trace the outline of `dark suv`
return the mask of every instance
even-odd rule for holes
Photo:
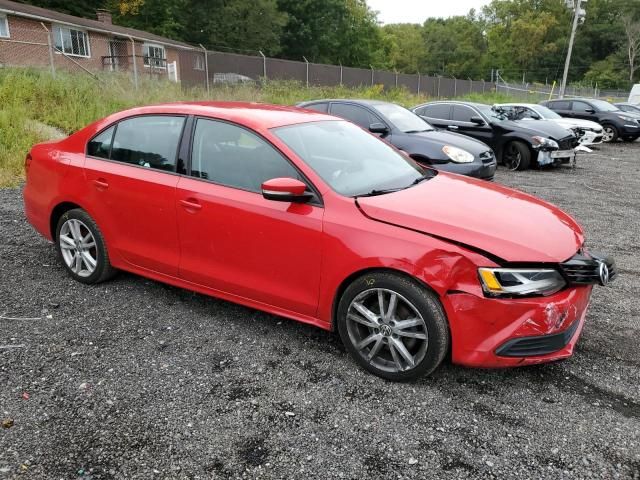
[[[640,137],[640,129],[639,116],[633,113],[623,112],[616,106],[603,100],[579,98],[580,99],[566,99],[540,102],[563,117],[584,119],[593,121],[602,125],[604,131],[603,142],[613,142],[620,138],[625,141],[631,142]]]

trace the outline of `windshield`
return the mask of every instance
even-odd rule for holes
[[[343,121],[321,121],[280,127],[273,130],[276,135],[317,173],[333,190],[345,196],[353,196],[366,195],[376,191],[407,188],[419,180],[428,172],[410,159],[405,157],[383,141],[354,125]]]
[[[395,127],[405,133],[416,133],[418,132],[434,130],[432,126],[419,116],[412,112],[396,104],[377,104],[372,107],[379,112],[395,125]]]
[[[615,111],[620,110],[616,106],[611,104],[608,102],[601,100],[590,100],[590,103],[599,111],[607,112],[608,111]]]

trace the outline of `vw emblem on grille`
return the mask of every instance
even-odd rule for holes
[[[599,273],[600,283],[603,287],[604,286],[608,284],[610,279],[610,273],[608,268],[605,262],[603,261],[599,261]]]

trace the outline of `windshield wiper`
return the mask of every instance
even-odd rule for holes
[[[402,190],[409,187],[400,187],[402,188],[382,189],[375,189],[363,194],[353,196],[355,197],[353,198],[368,197],[377,196],[395,192]]]

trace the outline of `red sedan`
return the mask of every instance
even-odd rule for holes
[[[593,284],[609,282],[616,274],[613,260],[584,250],[583,231],[568,214],[534,197],[497,185],[421,167],[379,139],[348,122],[330,116],[294,108],[243,103],[189,103],[139,108],[111,115],[58,142],[35,145],[26,159],[27,182],[23,193],[27,217],[36,230],[55,243],[64,267],[74,279],[89,284],[105,281],[119,269],[338,332],[358,364],[375,374],[395,381],[432,373],[450,349],[453,363],[483,367],[504,367],[552,361],[570,356],[582,329]]]

